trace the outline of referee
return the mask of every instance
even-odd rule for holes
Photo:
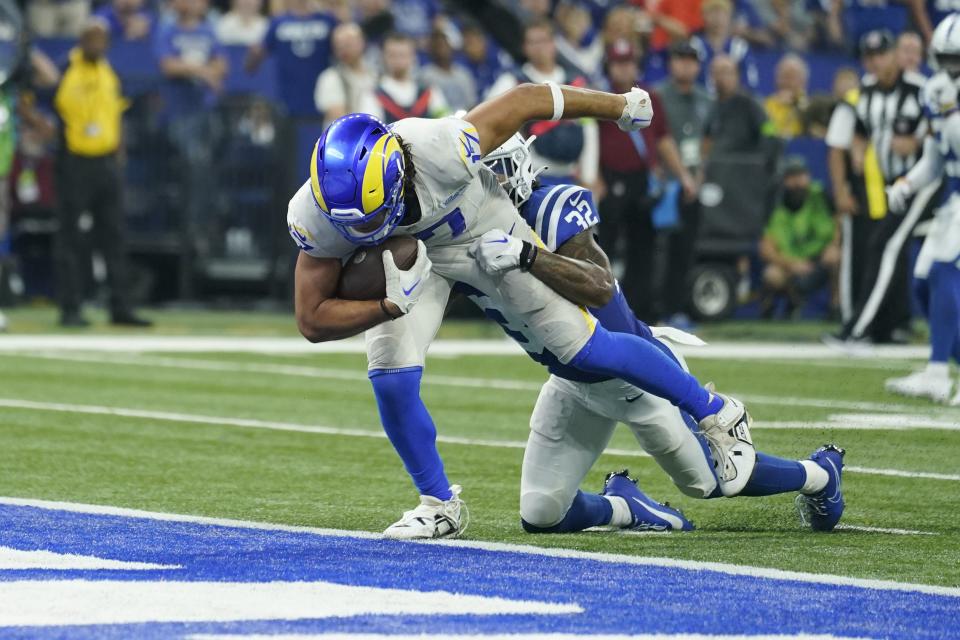
[[[121,142],[122,115],[126,104],[120,92],[119,80],[105,57],[110,37],[106,24],[95,18],[88,21],[82,31],[78,47],[70,52],[69,63],[55,97],[54,106],[63,123],[64,148],[58,160],[59,226],[55,242],[55,259],[61,311],[61,326],[83,327],[89,324],[80,311],[83,294],[84,252],[80,237],[79,220],[84,211],[93,215],[93,236],[106,264],[110,294],[111,323],[119,325],[150,326],[150,322],[134,314],[130,305],[124,250],[121,167],[117,156]]]
[[[886,31],[872,31],[863,36],[860,45],[866,73],[858,91],[834,110],[826,137],[829,153],[829,166],[836,207],[842,224],[843,249],[840,289],[844,326],[838,335],[828,337],[828,341],[888,343],[899,341],[910,320],[909,280],[906,248],[913,229],[931,202],[934,189],[919,192],[903,216],[887,212],[884,188],[906,173],[919,159],[927,126],[919,99],[925,77],[901,69],[895,56],[893,35]]]

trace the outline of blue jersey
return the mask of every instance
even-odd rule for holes
[[[156,34],[154,43],[156,59],[160,60],[170,57],[176,57],[190,63],[204,65],[219,57],[223,57],[225,53],[209,23],[203,22],[194,27],[186,28],[173,23],[161,26]],[[198,80],[182,78],[167,78],[161,87],[164,115],[169,120],[203,109],[212,108],[216,102],[216,94],[204,83]]]
[[[332,31],[337,23],[332,15],[325,13],[316,13],[305,16],[298,16],[288,13],[273,17],[264,39],[264,47],[273,56],[276,67],[278,91],[289,115],[301,117],[317,116],[314,95],[317,77],[330,65]]]
[[[750,50],[749,44],[743,39],[738,36],[734,36],[728,39],[724,44],[721,51],[715,51],[707,39],[701,35],[693,35],[689,43],[698,51],[701,64],[701,68],[699,80],[702,85],[712,88],[712,80],[709,75],[710,66],[714,57],[721,53],[728,55],[737,65],[740,71],[742,82],[751,89],[757,89],[759,82],[759,73],[756,62]]]
[[[600,220],[590,191],[574,184],[539,186],[519,210],[522,216],[550,250],[554,251],[579,233],[596,227]],[[563,363],[552,353],[536,345],[526,334],[523,327],[512,326],[504,316],[501,310],[494,307],[489,298],[475,288],[458,283],[454,290],[464,293],[481,308],[487,317],[499,323],[507,334],[523,347],[531,358],[547,367],[552,374],[572,381],[593,383],[609,379],[603,376],[587,373]],[[589,308],[590,312],[607,331],[635,334],[645,338],[653,338],[648,326],[634,316],[617,282],[615,294],[608,304],[600,308]]]

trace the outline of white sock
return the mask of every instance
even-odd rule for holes
[[[934,362],[930,361],[927,365],[925,372],[932,376],[943,378],[947,378],[949,375],[949,364],[945,362]]]
[[[612,509],[612,515],[609,524],[610,526],[622,528],[632,524],[633,519],[628,505],[624,498],[617,496],[605,496],[607,500],[611,503]]]
[[[817,493],[825,488],[829,480],[829,475],[822,467],[812,460],[801,460],[800,463],[804,468],[806,472],[806,480],[803,486],[800,490],[800,493],[809,495]]]

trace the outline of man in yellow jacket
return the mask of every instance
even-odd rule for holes
[[[93,18],[83,28],[78,47],[70,52],[69,63],[55,97],[54,106],[63,123],[63,149],[58,163],[59,227],[55,245],[56,266],[61,313],[61,326],[82,327],[89,324],[82,314],[83,274],[89,270],[80,265],[83,255],[79,225],[81,214],[88,211],[93,217],[93,239],[106,264],[110,294],[111,323],[120,325],[147,326],[152,324],[133,313],[129,300],[124,248],[122,193],[122,173],[118,155],[122,140],[122,116],[127,104],[121,93],[120,82],[105,56],[110,41],[107,24]]]

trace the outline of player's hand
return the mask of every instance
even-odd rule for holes
[[[835,205],[838,212],[844,215],[855,215],[858,211],[857,203],[855,199],[848,189],[838,190],[835,196]]]
[[[622,114],[617,121],[618,127],[624,131],[634,131],[648,127],[652,121],[654,114],[651,98],[647,92],[634,86],[631,91],[622,95],[626,101]]]
[[[906,209],[907,203],[912,195],[912,188],[907,178],[901,177],[892,185],[886,188],[887,201],[889,210],[894,213],[901,213]]]
[[[494,274],[518,268],[520,264],[520,258],[523,247],[522,241],[499,229],[494,229],[485,233],[470,246],[468,254],[475,257],[481,268],[488,274]]]
[[[409,270],[404,271],[399,269],[394,261],[392,251],[388,250],[384,251],[382,255],[386,285],[386,300],[396,306],[400,313],[405,315],[418,301],[424,289],[424,285],[431,273],[432,263],[427,255],[426,248],[422,241],[418,240],[418,250],[417,259]]]

